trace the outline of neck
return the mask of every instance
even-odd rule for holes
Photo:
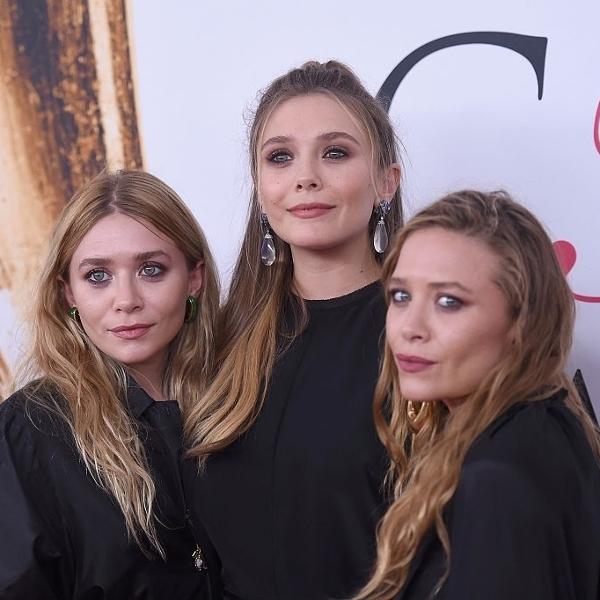
[[[127,369],[130,374],[135,380],[138,385],[155,401],[163,401],[167,399],[163,388],[164,361],[161,361],[151,365],[145,365],[141,367],[133,365],[128,366]]]
[[[295,247],[291,247],[294,269],[294,285],[299,295],[306,300],[318,300],[339,297],[357,290],[379,279],[382,269],[376,260],[370,247],[370,240],[365,236],[364,242],[351,244],[345,247],[325,250],[309,250]]]

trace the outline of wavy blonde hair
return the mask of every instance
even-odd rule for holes
[[[600,459],[600,442],[599,433],[564,370],[572,339],[575,311],[573,298],[555,255],[550,239],[536,218],[504,192],[483,193],[468,190],[448,195],[420,212],[401,230],[384,265],[383,280],[387,288],[404,243],[414,231],[435,227],[474,237],[484,242],[501,259],[496,281],[505,295],[514,325],[514,341],[501,360],[462,405],[449,413],[442,403],[422,403],[416,421],[408,419],[408,400],[402,397],[393,356],[387,344],[375,394],[374,413],[377,430],[391,457],[390,475],[395,483],[395,500],[380,523],[378,531],[378,557],[372,577],[355,599],[386,600],[395,597],[405,582],[410,565],[426,532],[433,526],[443,546],[449,563],[451,550],[447,531],[443,521],[443,512],[456,490],[465,455],[475,439],[500,415],[516,402],[541,400],[561,388],[568,389],[566,404],[581,423],[596,457]],[[438,590],[447,575],[448,570],[438,585]]]
[[[65,420],[71,431],[82,460],[95,482],[114,497],[123,514],[129,536],[146,552],[153,550],[164,556],[157,534],[154,511],[155,487],[136,425],[123,403],[127,392],[127,375],[123,366],[96,348],[79,325],[69,316],[62,281],[68,281],[70,261],[81,240],[99,220],[113,213],[120,213],[151,226],[174,242],[185,256],[190,270],[199,262],[204,263],[204,279],[198,296],[199,313],[197,318],[185,324],[170,345],[163,381],[166,396],[177,401],[183,411],[200,401],[212,372],[214,359],[214,328],[219,302],[219,285],[215,267],[204,234],[190,211],[172,189],[155,177],[145,172],[119,171],[111,173],[104,172],[78,190],[62,212],[50,241],[50,248],[38,284],[34,306],[32,347],[30,356],[20,378],[42,377],[25,389],[29,400],[45,406]],[[58,392],[62,400],[55,401],[52,392]]]
[[[279,238],[275,238],[277,261],[267,269],[260,262],[260,248],[264,233],[261,226],[258,192],[259,168],[259,145],[266,125],[274,110],[287,99],[314,94],[326,94],[338,101],[365,132],[370,143],[372,157],[372,177],[377,176],[399,161],[396,137],[388,115],[376,99],[368,93],[354,73],[346,66],[336,61],[322,63],[310,61],[273,81],[261,96],[250,131],[249,157],[253,184],[246,230],[227,299],[220,315],[217,363],[220,368],[202,403],[197,404],[186,418],[185,431],[191,447],[189,454],[197,458],[201,466],[208,455],[225,448],[250,428],[261,408],[278,350],[278,338],[283,333],[289,344],[306,326],[306,305],[293,291],[293,264],[289,245]],[[401,195],[399,187],[391,199],[391,210],[386,219],[387,230],[394,233],[402,223]],[[296,325],[292,331],[281,332],[283,306],[292,306]],[[377,219],[374,213],[369,224],[369,231],[372,236]],[[379,262],[382,255],[375,255]]]

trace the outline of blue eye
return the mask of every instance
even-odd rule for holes
[[[284,163],[289,162],[292,158],[291,154],[284,150],[278,150],[271,153],[268,157],[268,161],[275,163]]]
[[[460,308],[463,304],[463,302],[457,298],[453,296],[447,295],[443,295],[438,298],[437,303],[439,306],[445,309],[456,309]]]
[[[101,284],[107,282],[110,278],[107,272],[101,269],[95,269],[86,274],[86,278],[90,283],[94,285]]]
[[[336,160],[342,159],[348,156],[348,152],[339,147],[331,147],[326,150],[324,154],[324,158],[328,158]]]
[[[391,298],[391,302],[395,304],[404,304],[410,300],[410,295],[406,291],[402,290],[391,290],[390,293]]]
[[[163,273],[164,269],[162,266],[154,264],[148,264],[143,266],[140,270],[140,274],[145,277],[152,278],[157,277]]]

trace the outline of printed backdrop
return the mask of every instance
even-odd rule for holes
[[[23,3],[5,0],[0,22],[0,146],[2,222],[0,269],[0,375],[6,383],[24,344],[23,301],[33,265],[49,226],[73,186],[104,162],[143,166],[171,184],[191,207],[205,229],[226,285],[237,250],[246,214],[248,194],[247,126],[258,91],[282,72],[309,59],[339,59],[351,65],[372,92],[391,99],[389,111],[404,148],[405,196],[409,214],[448,191],[464,187],[508,190],[540,217],[549,230],[577,301],[578,319],[570,368],[581,370],[596,409],[600,411],[600,374],[598,352],[600,333],[600,278],[596,260],[600,253],[600,79],[598,75],[600,4],[595,0],[567,4],[558,0],[417,2],[347,0],[343,3],[255,1],[210,2],[142,0],[67,0],[33,0]],[[41,172],[48,172],[46,188],[40,182]],[[32,122],[40,131],[31,140]],[[21,121],[12,117],[20,106]],[[70,152],[63,148],[66,131]]]

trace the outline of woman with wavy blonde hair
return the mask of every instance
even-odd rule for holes
[[[574,301],[546,233],[534,216],[504,193],[465,191],[447,196],[417,214],[400,233],[385,264],[383,277],[389,300],[386,329],[387,342],[381,376],[376,389],[375,408],[378,431],[391,456],[396,499],[381,522],[378,534],[378,559],[372,577],[357,599],[530,600],[596,600],[600,577],[600,445],[598,431],[564,371],[574,323]]]
[[[195,540],[187,522],[179,471],[181,410],[199,401],[213,368],[213,325],[218,307],[219,285],[206,239],[190,211],[166,184],[146,172],[104,172],[76,192],[58,220],[37,288],[32,326],[33,346],[26,373],[32,380],[0,406],[0,596],[5,599],[98,598],[186,599],[207,597],[207,582]]]
[[[186,417],[186,432],[192,445],[189,477],[185,478],[195,520],[204,524],[222,563],[225,598],[311,600],[349,596],[365,582],[374,556],[376,523],[386,507],[382,486],[386,468],[385,451],[376,434],[370,405],[377,377],[386,306],[379,281],[388,238],[401,223],[397,142],[387,113],[348,67],[336,61],[321,63],[311,61],[275,79],[262,94],[250,132],[250,162],[253,184],[248,224],[220,321],[218,372],[202,401]]]

